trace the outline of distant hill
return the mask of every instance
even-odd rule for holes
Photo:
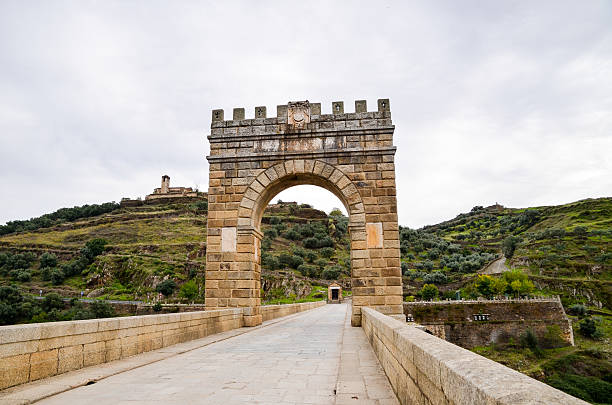
[[[181,286],[189,282],[197,287],[197,294],[189,294],[190,301],[204,301],[206,239],[207,199],[197,198],[162,200],[125,206],[112,203],[66,209],[28,221],[13,221],[3,228],[4,235],[0,236],[0,284],[18,284],[22,289],[37,294],[39,290],[56,292],[63,296],[78,296],[82,290],[86,295],[111,299],[140,300],[157,296],[156,286],[166,279],[172,279],[177,286],[170,298],[181,299]],[[350,289],[347,230],[348,219],[340,214],[330,217],[326,214],[309,206],[292,203],[270,204],[264,215],[261,226],[265,235],[262,248],[263,273],[262,282],[265,300],[302,299],[320,292],[318,287],[333,280],[341,280]],[[90,263],[81,259],[84,246],[91,240],[105,240],[104,251]],[[43,255],[56,257],[50,264],[43,259]]]
[[[402,229],[402,252],[407,293],[415,293],[426,275],[440,269],[446,276],[447,283],[439,283],[441,290],[453,290],[473,278],[478,269],[496,257],[508,256],[506,263],[509,267],[525,270],[535,285],[552,294],[560,294],[566,305],[578,302],[610,309],[612,301],[612,197],[583,200],[563,205],[513,209],[498,205],[487,207],[474,207],[470,212],[461,214],[453,219],[417,230]]]

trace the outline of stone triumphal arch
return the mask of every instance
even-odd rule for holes
[[[332,192],[342,201],[349,215],[349,231],[351,243],[352,290],[353,294],[352,325],[361,325],[361,306],[372,307],[385,314],[402,317],[402,288],[397,211],[393,137],[394,127],[391,120],[389,100],[379,99],[377,111],[367,112],[366,101],[355,101],[355,113],[344,113],[344,102],[332,102],[332,114],[321,114],[320,103],[292,102],[277,107],[277,117],[267,118],[266,107],[255,107],[255,119],[245,119],[244,108],[234,108],[232,120],[224,120],[224,110],[213,110],[210,137],[208,212],[206,274],[206,309],[218,309],[232,307],[245,307],[245,321],[250,327],[262,323],[260,289],[260,248],[262,237],[260,226],[264,209],[274,196],[285,189],[296,185],[309,184],[320,186]]]

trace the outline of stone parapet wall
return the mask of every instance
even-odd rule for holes
[[[425,327],[428,331],[441,338],[465,348],[471,348],[496,343],[507,343],[511,338],[516,341],[530,328],[539,339],[550,338],[549,328],[553,327],[558,328],[559,336],[567,345],[574,345],[574,340],[571,322],[565,313],[559,297],[551,298],[496,300],[415,302],[404,302],[404,314],[412,316],[415,322]],[[486,314],[486,320],[475,320],[475,315]]]
[[[362,308],[362,327],[391,383],[394,390],[401,404],[447,404],[460,405],[547,404],[586,405],[587,403],[500,364],[431,335],[415,327],[380,313],[371,308]]]
[[[244,317],[249,308],[231,308],[222,310],[176,313],[172,314],[152,315],[19,325],[0,326],[0,389],[6,388],[82,368],[129,357],[138,354],[245,326]],[[263,307],[268,320],[322,306],[325,301],[316,302]]]
[[[261,309],[263,320],[264,322],[273,319],[320,307],[326,305],[326,301],[318,301],[314,302],[309,302],[292,304],[270,305],[262,306]]]

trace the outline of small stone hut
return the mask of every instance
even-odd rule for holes
[[[340,285],[336,283],[333,283],[329,285],[328,290],[328,303],[341,303],[342,301],[342,289]]]

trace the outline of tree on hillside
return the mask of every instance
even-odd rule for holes
[[[56,255],[48,252],[44,252],[40,257],[40,266],[41,268],[48,267],[56,267],[58,262],[57,259]]]
[[[481,295],[489,299],[495,296],[504,294],[509,284],[502,278],[493,277],[489,275],[479,275],[477,279],[474,283],[474,287],[477,292]]]
[[[156,291],[157,291],[161,293],[166,297],[171,296],[174,291],[176,287],[176,283],[172,279],[168,279],[159,283],[156,287]]]
[[[535,288],[534,284],[529,280],[527,274],[526,274],[520,270],[516,269],[510,271],[504,272],[502,276],[503,280],[507,283],[506,293],[516,296],[524,296],[530,294]]]
[[[505,238],[502,243],[502,251],[505,257],[509,259],[512,258],[516,248],[521,240],[521,238],[516,236],[510,235]]]
[[[189,300],[192,300],[196,298],[198,294],[198,287],[194,280],[189,280],[181,286],[180,290],[179,295],[180,296]]]
[[[334,217],[339,217],[343,216],[343,214],[341,210],[339,208],[335,207],[330,211],[329,216]]]
[[[435,285],[431,284],[425,284],[420,291],[421,297],[422,299],[427,301],[431,301],[437,298],[439,294],[439,290],[438,289]]]

